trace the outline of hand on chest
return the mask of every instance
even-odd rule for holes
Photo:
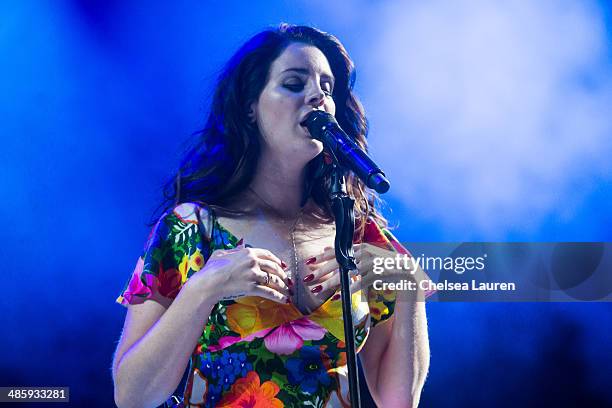
[[[332,287],[321,289],[320,281],[308,278],[321,267],[329,271],[327,278],[331,276],[336,268],[335,261],[317,262],[316,258],[320,259],[326,248],[333,248],[335,233],[335,225],[301,221],[296,223],[270,222],[265,220],[243,219],[223,219],[219,222],[237,237],[243,239],[244,243],[253,247],[269,250],[289,266],[286,271],[293,283],[293,291],[292,302],[304,315],[318,308],[335,293],[336,288]]]

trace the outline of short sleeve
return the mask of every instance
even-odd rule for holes
[[[188,278],[203,267],[208,256],[209,245],[205,245],[202,237],[207,235],[201,233],[198,221],[198,211],[202,212],[202,208],[192,203],[184,203],[163,214],[153,228],[147,240],[142,254],[138,259],[133,272],[116,302],[126,306],[132,304],[139,304],[148,299],[160,301],[164,299],[171,300],[175,298]]]
[[[370,286],[368,293],[368,304],[370,311],[371,327],[375,327],[378,324],[389,319],[394,313],[396,298],[396,292],[391,290],[377,290]],[[373,219],[369,219],[366,224],[364,232],[363,242],[371,244],[401,254],[412,256],[410,252],[402,245],[388,229],[379,227]],[[424,294],[426,298],[434,292],[428,292]]]

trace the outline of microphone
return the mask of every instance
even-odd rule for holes
[[[322,142],[324,146],[335,156],[340,164],[353,172],[364,182],[366,186],[382,194],[389,190],[390,184],[384,173],[364,151],[341,129],[334,116],[324,111],[318,110],[314,110],[306,116],[301,125],[306,126],[312,137]]]

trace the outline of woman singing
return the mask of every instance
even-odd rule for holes
[[[345,347],[337,263],[333,249],[335,226],[328,196],[330,177],[327,158],[319,141],[312,139],[301,121],[315,109],[333,114],[346,133],[365,149],[367,125],[363,109],[353,92],[354,66],[342,44],[333,36],[310,27],[285,25],[259,33],[244,44],[230,60],[218,80],[207,121],[166,190],[165,213],[157,220],[132,276],[117,301],[127,307],[127,317],[112,365],[116,402],[119,407],[153,407],[163,403],[175,391],[189,363],[189,375],[182,406],[187,407],[345,407],[349,406]],[[424,294],[419,291],[375,291],[371,286],[373,258],[407,252],[386,228],[386,221],[373,206],[377,197],[350,173],[346,180],[348,193],[355,198],[355,255],[360,277],[354,279],[353,312],[356,345],[371,395],[380,407],[417,407],[429,364],[429,353]],[[390,270],[387,275],[398,278],[407,271]]]

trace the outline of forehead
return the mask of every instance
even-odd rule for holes
[[[272,64],[270,70],[271,76],[282,74],[286,69],[306,69],[310,73],[317,73],[321,75],[325,75],[333,78],[332,70],[327,59],[321,50],[314,46],[301,43],[292,43],[286,48]]]

